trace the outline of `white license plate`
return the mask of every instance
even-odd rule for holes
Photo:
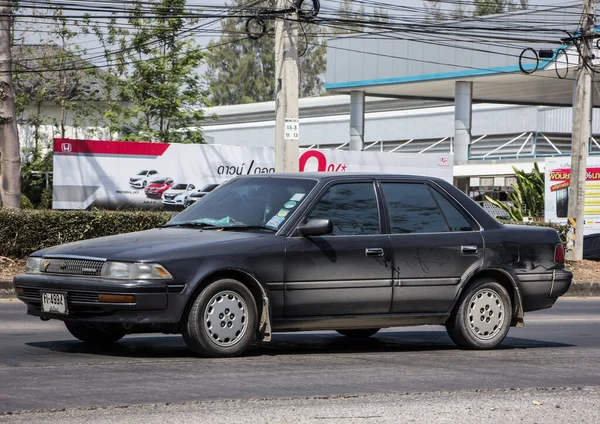
[[[68,314],[66,296],[64,293],[41,292],[42,307],[42,311],[44,312],[60,314]]]

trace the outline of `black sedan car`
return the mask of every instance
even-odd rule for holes
[[[572,274],[564,269],[564,251],[557,232],[549,228],[502,225],[451,184],[435,178],[408,176],[357,174],[314,174],[299,173],[237,177],[178,215],[161,228],[67,244],[35,252],[28,260],[26,273],[13,279],[17,295],[28,307],[28,313],[46,319],[62,319],[73,336],[85,342],[99,345],[117,341],[128,333],[147,332],[181,333],[192,351],[202,356],[230,356],[242,354],[255,337],[268,342],[273,331],[335,330],[348,337],[367,337],[386,327],[426,324],[444,325],[453,341],[460,347],[470,349],[492,349],[501,343],[511,326],[523,326],[524,312],[551,307],[570,287]]]

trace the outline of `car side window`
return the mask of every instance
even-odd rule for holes
[[[473,227],[467,220],[459,210],[447,199],[434,189],[431,190],[431,191],[443,214],[451,231],[473,231]]]
[[[383,183],[382,186],[390,220],[391,230],[391,234],[414,233],[424,233],[447,232],[449,231],[448,227],[428,188],[423,183]]]
[[[315,219],[329,219],[333,225],[333,235],[367,235],[380,234],[379,210],[373,183],[346,183],[335,185],[329,188],[327,192],[318,202],[308,216],[306,220]]]
[[[191,190],[195,189],[195,187],[193,184],[189,186],[189,190]]]

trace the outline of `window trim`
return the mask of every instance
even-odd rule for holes
[[[429,181],[425,183],[427,183],[431,190],[435,190],[437,192],[451,204],[467,221],[472,227],[471,231],[475,232],[479,232],[483,230],[482,226],[479,223],[460,202],[456,201],[449,193],[440,186],[433,182]],[[463,232],[470,232],[468,231],[449,231],[458,233]],[[440,207],[440,210],[445,219],[445,216]]]
[[[290,237],[304,237],[299,234],[298,228],[310,214],[325,195],[329,192],[330,188],[337,185],[358,184],[363,184],[368,183],[372,184],[376,202],[378,214],[379,228],[379,232],[375,234],[352,234],[336,235],[330,234],[320,237],[333,237],[337,238],[344,237],[369,237],[387,235],[385,231],[385,224],[382,207],[380,194],[378,190],[377,180],[373,178],[351,180],[335,180],[327,182],[315,195],[309,204],[304,204],[305,208],[300,215],[288,235]]]

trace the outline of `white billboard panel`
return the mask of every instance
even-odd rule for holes
[[[546,158],[545,169],[545,219],[548,221],[565,224],[567,223],[570,179],[571,171],[571,157],[554,157],[552,158]],[[587,175],[585,187],[585,203],[584,208],[585,218],[584,233],[588,234],[600,231],[600,157],[590,156],[587,160]]]
[[[168,180],[173,187],[179,186],[196,191],[208,184],[222,183],[239,175],[244,175],[274,172],[274,148],[212,145],[147,143],[54,139],[54,188],[53,209],[86,209],[90,207],[116,208],[130,205],[140,207],[157,208],[164,207],[160,195],[148,194],[149,185],[154,181]],[[435,154],[402,154],[327,150],[301,149],[299,170],[305,172],[360,172],[425,175],[438,177],[452,182],[453,155]]]

